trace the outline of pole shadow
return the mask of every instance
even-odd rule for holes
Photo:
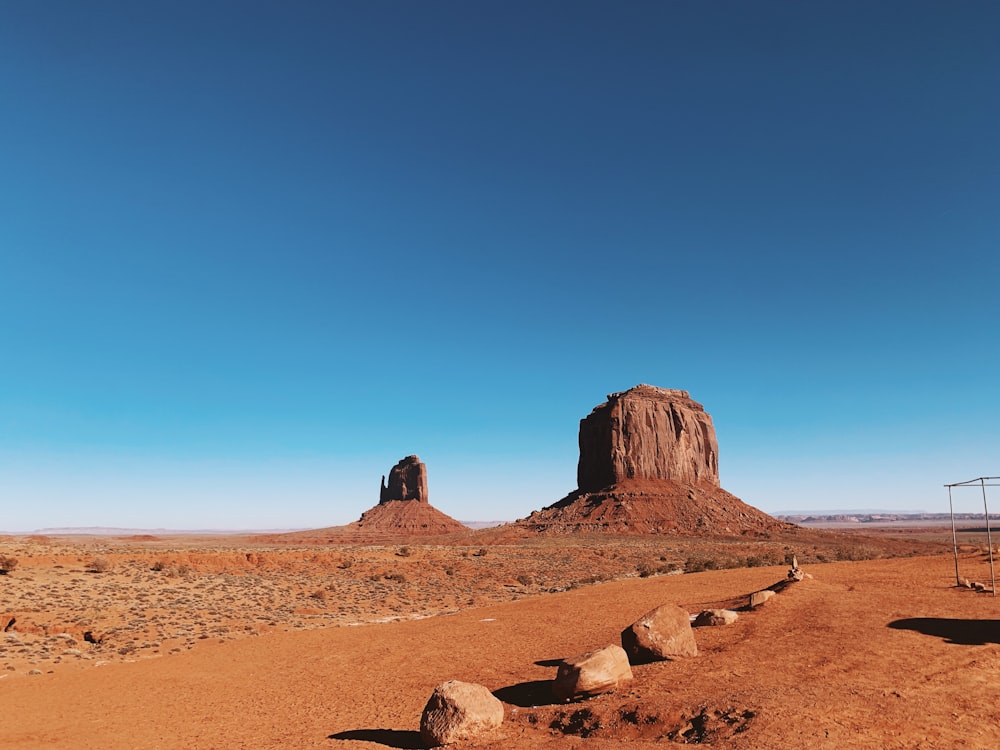
[[[903,630],[912,630],[927,635],[941,638],[950,643],[960,645],[985,645],[989,643],[1000,644],[1000,620],[986,620],[939,618],[905,618],[888,623],[888,628]]]
[[[352,740],[369,742],[400,750],[423,750],[426,746],[419,732],[415,731],[384,729],[358,729],[344,731],[329,735],[328,739],[335,740]]]

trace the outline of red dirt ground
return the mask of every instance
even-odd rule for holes
[[[617,642],[621,629],[657,604],[678,603],[692,611],[733,602],[784,577],[786,566],[743,568],[682,575],[624,579],[502,603],[472,607],[450,615],[380,624],[300,630],[276,628],[257,636],[225,641],[209,638],[178,654],[123,663],[74,662],[30,677],[22,668],[0,676],[0,747],[21,750],[32,748],[256,748],[348,750],[419,747],[418,724],[421,711],[434,686],[448,678],[483,683],[505,701],[506,723],[491,737],[455,746],[513,750],[524,748],[616,748],[698,743],[727,748],[989,748],[1000,746],[1000,710],[992,694],[1000,671],[1000,598],[955,588],[954,564],[947,556],[805,565],[812,578],[792,586],[757,611],[743,613],[734,626],[697,629],[698,658],[635,667],[635,680],[616,692],[576,704],[553,705],[546,689],[556,670],[551,661]],[[966,553],[961,572],[981,580],[989,575],[981,554]]]

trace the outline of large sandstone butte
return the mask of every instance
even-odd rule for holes
[[[420,461],[418,455],[410,455],[400,460],[390,471],[388,485],[383,474],[379,503],[383,504],[393,501],[412,501],[428,503],[427,476],[426,465]]]
[[[515,523],[520,527],[543,533],[602,532],[632,534],[730,535],[763,534],[792,527],[746,504],[720,487],[718,465],[718,445],[711,417],[686,391],[639,385],[626,391],[609,394],[607,402],[599,405],[580,423],[579,441],[578,488],[560,501]]]
[[[610,394],[606,403],[597,406],[580,424],[579,438],[578,489],[584,492],[596,492],[628,480],[671,480],[675,482],[719,484],[718,447],[712,420],[701,404],[692,400],[686,391],[639,385],[624,392]]]

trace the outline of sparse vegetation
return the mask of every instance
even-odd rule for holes
[[[106,573],[113,569],[113,563],[106,557],[95,557],[86,564],[86,568],[87,572],[96,573]]]
[[[0,555],[0,575],[6,575],[16,569],[19,563],[18,559],[12,556]]]

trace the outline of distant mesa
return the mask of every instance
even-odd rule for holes
[[[259,541],[274,543],[299,543],[378,544],[411,540],[417,538],[472,533],[470,528],[433,507],[429,503],[426,465],[415,455],[410,455],[397,462],[389,472],[388,479],[383,475],[377,504],[362,514],[358,520],[350,524],[287,534],[255,537]]]
[[[378,504],[362,514],[359,520],[345,528],[363,532],[373,532],[392,535],[419,536],[428,536],[470,531],[463,524],[431,506],[428,499],[427,468],[416,455],[410,455],[399,461],[389,472],[388,483],[383,475]]]
[[[717,438],[710,415],[686,391],[641,384],[623,392],[613,393],[580,422],[579,439],[578,488],[558,502],[514,523],[535,532],[556,534],[596,532],[626,534],[742,535],[767,533],[792,527],[746,504],[720,487]]]

